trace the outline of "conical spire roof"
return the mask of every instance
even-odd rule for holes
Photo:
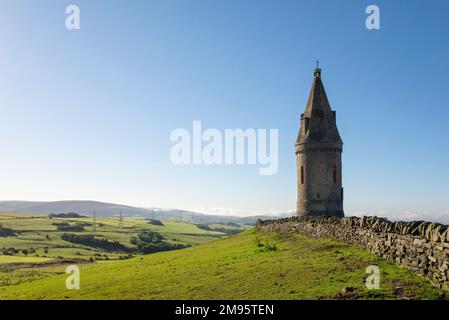
[[[296,144],[302,144],[308,142],[335,142],[342,143],[336,124],[336,119],[335,112],[331,109],[321,78],[321,69],[317,68],[314,71],[314,79],[305,110],[301,117],[301,127]]]
[[[318,116],[322,115],[323,116],[330,116],[332,112],[331,108],[329,104],[325,90],[323,84],[321,80],[321,69],[314,69],[314,79],[304,114],[304,117],[310,118],[314,115]]]

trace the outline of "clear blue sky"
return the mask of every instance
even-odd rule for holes
[[[317,58],[321,62],[324,83],[344,141],[343,170],[346,214],[367,213],[449,215],[449,61],[448,1],[270,1],[266,0],[124,1],[1,1],[0,20],[0,200],[43,200],[90,199],[142,206],[158,206],[236,212],[273,212],[294,209],[296,199],[296,181],[294,144],[312,80],[312,72]],[[279,128],[279,170],[275,176],[259,176],[257,166],[174,166],[170,161],[170,132],[176,128],[191,128],[193,120],[201,120],[205,128]],[[65,6],[78,3],[81,10],[81,31],[70,31],[65,28]],[[366,30],[365,9],[368,4],[377,4],[381,11],[381,30]]]

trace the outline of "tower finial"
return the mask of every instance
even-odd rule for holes
[[[317,59],[316,64],[316,68],[314,70],[314,77],[316,78],[320,78],[321,74],[321,69],[319,67],[319,62]]]

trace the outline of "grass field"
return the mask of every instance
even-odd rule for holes
[[[244,233],[204,243],[194,247],[173,251],[141,256],[128,260],[86,265],[81,266],[81,290],[66,290],[65,285],[66,275],[48,275],[40,279],[23,282],[19,284],[0,287],[0,299],[326,299],[436,299],[440,297],[438,290],[432,288],[425,279],[417,276],[408,271],[383,260],[360,248],[328,240],[312,240],[298,235],[282,236],[275,234],[259,233],[251,230]],[[381,271],[380,290],[368,290],[363,283],[367,276],[365,272],[368,265],[377,265]],[[341,293],[343,287],[354,288],[348,293]]]
[[[51,258],[36,257],[32,257],[12,256],[0,255],[0,264],[22,263],[39,263],[46,262],[51,260]]]

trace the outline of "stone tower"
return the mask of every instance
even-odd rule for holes
[[[321,78],[321,70],[317,67],[314,71],[314,79],[305,111],[301,116],[300,123],[300,129],[295,146],[297,166],[297,183],[298,187],[297,202],[297,216],[330,216],[343,217],[342,163],[341,158],[343,144],[336,125],[336,112],[331,110]]]

